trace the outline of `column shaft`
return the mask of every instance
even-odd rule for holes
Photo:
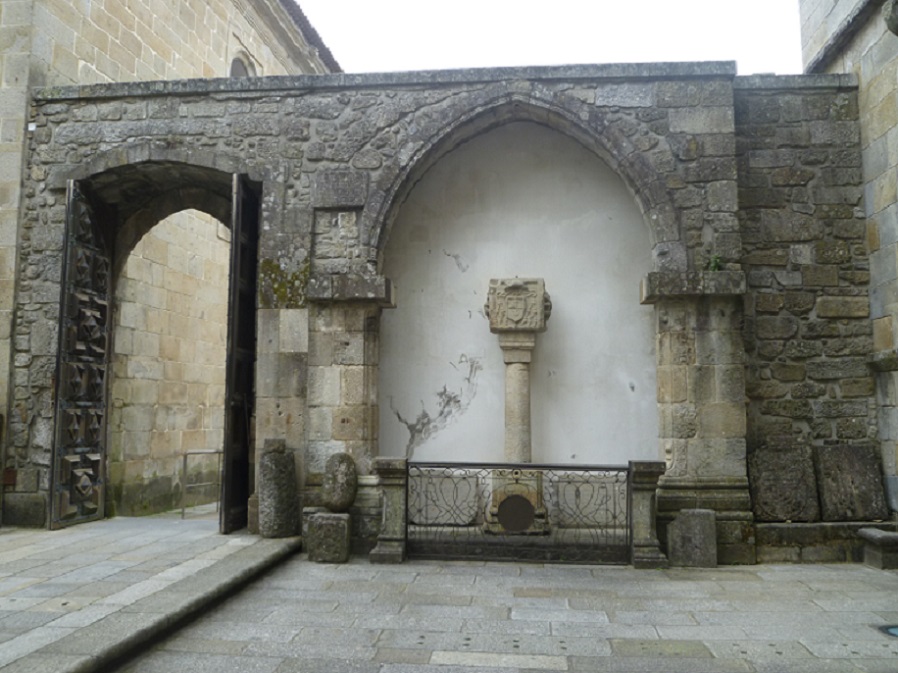
[[[512,362],[506,364],[505,379],[505,460],[509,462],[522,463],[528,463],[532,461],[531,444],[530,399],[530,362]]]

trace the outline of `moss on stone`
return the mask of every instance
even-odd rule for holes
[[[269,259],[262,259],[259,265],[259,277],[260,283],[259,302],[260,308],[304,308],[307,302],[306,295],[310,272],[310,264],[307,260],[296,272],[286,272],[277,261]]]

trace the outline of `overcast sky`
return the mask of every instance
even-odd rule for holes
[[[300,5],[346,72],[366,72],[504,66],[628,62],[736,60],[739,74],[768,73],[788,74],[801,72],[798,0],[554,0],[547,2],[516,0],[299,0]]]

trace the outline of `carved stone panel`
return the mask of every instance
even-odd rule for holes
[[[820,509],[818,504],[817,487],[810,447],[758,448],[748,454],[748,467],[753,508],[757,520],[767,522],[812,522],[820,520]]]
[[[491,279],[486,310],[489,317],[491,332],[544,332],[551,312],[551,302],[545,288],[544,279],[515,279]]]
[[[889,513],[885,501],[880,457],[877,448],[871,445],[859,446],[824,446],[815,448],[815,466],[824,521],[869,521],[886,519]]]

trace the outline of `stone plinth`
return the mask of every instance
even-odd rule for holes
[[[872,528],[862,528],[857,534],[865,541],[864,552],[864,563],[869,566],[881,569],[898,569],[898,532],[888,531]]]
[[[717,567],[716,516],[714,510],[702,509],[684,509],[668,526],[668,556],[672,567],[697,567],[708,568]]]
[[[484,532],[496,534],[548,534],[549,530],[547,514],[543,499],[543,473],[537,470],[497,469],[491,473],[491,500],[483,526]]]
[[[309,519],[307,547],[310,561],[324,563],[345,563],[349,558],[351,534],[351,526],[350,515],[339,513],[316,513]]]

